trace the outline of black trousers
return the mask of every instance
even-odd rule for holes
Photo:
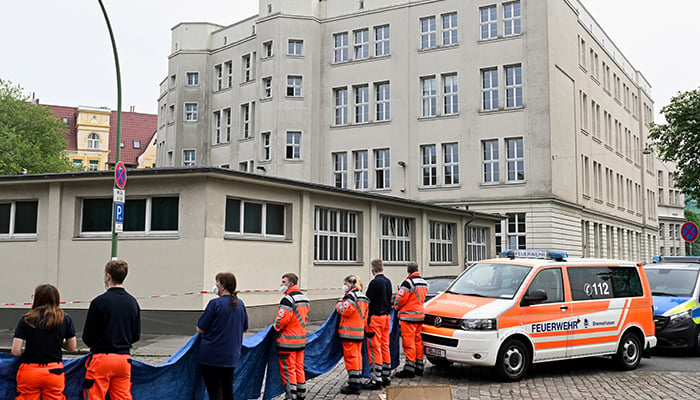
[[[203,376],[205,384],[210,400],[234,400],[233,389],[233,384],[234,368],[218,367],[198,364]]]

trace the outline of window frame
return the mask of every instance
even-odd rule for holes
[[[375,189],[381,190],[391,189],[391,177],[390,148],[374,149],[375,165]]]
[[[183,149],[183,156],[182,163],[183,161],[183,166],[195,166],[196,164],[196,149]],[[189,157],[190,154],[193,157]]]
[[[290,215],[290,205],[285,203],[255,199],[227,196],[225,204],[224,227],[224,239],[251,239],[274,240],[288,240],[290,225],[288,219]],[[246,231],[246,205],[260,205],[260,233],[254,232]],[[268,221],[270,211],[268,206],[281,207],[283,211],[282,224],[282,234],[268,232]],[[234,231],[228,230],[228,221],[229,201],[239,201],[238,216],[238,231]]]
[[[437,148],[436,144],[430,144],[426,145],[421,145],[420,148],[421,172],[421,187],[436,187],[438,179],[437,174],[438,169],[437,160]]]
[[[455,11],[447,13],[441,15],[442,31],[442,44],[444,47],[457,45],[459,43],[458,34],[458,13]],[[447,37],[450,40],[446,40]]]
[[[370,56],[369,45],[370,41],[369,34],[369,28],[362,28],[364,29],[353,30],[353,60],[361,60],[368,59]]]
[[[353,152],[353,164],[354,168],[353,175],[354,188],[358,190],[369,190],[369,150],[357,150]],[[358,185],[358,182],[362,182],[362,185]],[[365,156],[360,157],[361,153]]]
[[[494,111],[499,109],[499,96],[498,67],[493,67],[491,68],[485,68],[481,69],[481,90],[482,96],[481,107],[481,111]]]
[[[354,123],[357,124],[368,123],[370,115],[369,114],[370,104],[369,89],[369,85],[365,84],[366,85],[361,85],[353,86],[354,100]]]
[[[430,220],[428,232],[430,265],[455,265],[455,254],[456,224],[442,221]]]
[[[316,206],[314,210],[314,263],[341,264],[360,263],[362,254],[361,247],[360,226],[362,213],[352,210],[340,209],[320,206]],[[321,243],[326,237],[327,247],[325,257],[321,257],[323,251]],[[345,259],[342,259],[343,247],[343,238],[347,243],[345,255]],[[347,228],[346,231],[342,231],[344,224]],[[344,222],[342,220],[344,216],[348,219]],[[334,254],[332,247],[336,247]]]
[[[375,83],[376,103],[375,112],[375,121],[391,121],[391,110],[390,106],[391,98],[391,90],[389,80],[388,81]]]
[[[191,72],[186,72],[186,86],[191,87],[198,87],[199,85],[199,72],[197,71],[189,71]]]
[[[480,40],[490,40],[498,38],[498,8],[496,4],[485,6],[479,8],[480,26]],[[489,18],[484,20],[484,10],[489,14],[485,16]],[[486,27],[486,33],[484,28]]]
[[[375,57],[380,57],[387,56],[391,54],[391,49],[390,40],[391,38],[390,27],[389,23],[384,25],[376,26],[374,27],[375,41]]]
[[[301,154],[301,145],[302,131],[286,131],[286,144],[285,159],[289,161],[290,160],[296,161],[302,159]],[[290,155],[290,149],[291,151],[291,158]]]
[[[10,206],[7,209],[7,233],[0,232],[0,242],[4,240],[38,239],[39,211],[39,199],[33,199],[11,200],[7,200],[0,200],[0,205]],[[17,203],[27,204],[32,203],[33,205],[33,213],[34,227],[33,232],[17,232],[17,225],[18,216]],[[24,216],[20,215],[20,222]]]
[[[332,159],[334,167],[333,174],[333,183],[336,188],[348,189],[348,161],[347,152],[343,151],[344,152],[336,152],[332,153]]]
[[[196,102],[185,102],[184,104],[185,118],[185,122],[197,122],[198,120],[198,103]]]
[[[505,138],[506,156],[506,178],[507,182],[525,182],[525,172],[524,168],[525,164],[524,145],[524,137],[513,137],[511,138]],[[511,153],[510,143],[515,143],[515,154]],[[515,173],[515,177],[511,180],[511,173]],[[518,172],[522,172],[522,177],[517,176]],[[515,168],[512,168],[512,162],[513,164]]]
[[[380,245],[379,247],[382,260],[386,263],[403,263],[408,261],[412,261],[412,255],[415,251],[414,247],[413,230],[414,219],[410,218],[384,214],[379,214],[380,221],[379,225],[380,229],[379,235]],[[390,229],[393,224],[394,230]],[[402,256],[399,253],[401,250]]]
[[[287,54],[289,56],[303,56],[303,39],[288,39]]]
[[[287,97],[299,98],[303,97],[303,91],[302,93],[303,83],[303,77],[300,75],[287,75],[287,88],[286,93]],[[289,93],[291,88],[291,94]]]
[[[339,32],[333,34],[333,55],[334,53],[333,62],[335,64],[344,63],[349,61],[349,34],[346,30],[346,32]]]
[[[443,98],[443,115],[455,115],[459,113],[459,91],[458,74],[455,73],[442,74]]]
[[[520,0],[512,1],[511,2],[503,3],[503,37],[510,37],[520,35],[522,32],[522,23],[521,18],[522,16]]]
[[[420,50],[427,50],[437,48],[437,20],[435,15],[420,18],[419,21],[420,39],[421,37],[420,46]]]
[[[523,107],[523,83],[522,64],[512,64],[504,67],[505,81],[505,108],[508,109],[519,108]],[[508,93],[512,93],[511,97]],[[512,103],[509,99],[513,99]]]
[[[334,126],[341,126],[348,125],[348,87],[339,87],[333,89],[334,107]]]
[[[180,207],[181,203],[179,194],[169,194],[165,195],[152,195],[127,197],[125,204],[126,209],[130,202],[144,200],[144,219],[143,223],[144,229],[140,230],[129,231],[125,230],[120,233],[120,237],[151,237],[178,236],[180,229],[180,215],[181,217]],[[153,230],[153,203],[154,199],[171,199],[173,198],[177,199],[176,222],[177,229],[173,230]],[[110,208],[107,213],[112,214],[113,203],[111,198],[99,198],[85,197],[80,199],[79,218],[79,229],[78,233],[79,237],[107,237],[111,235],[112,222],[110,216],[109,220],[110,222],[107,230],[93,231],[83,231],[83,225],[85,206],[85,200],[102,200],[108,202]]]
[[[421,118],[437,117],[437,81],[435,75],[420,77],[421,89]]]

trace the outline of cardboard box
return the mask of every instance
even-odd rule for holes
[[[386,387],[386,400],[452,400],[452,393],[450,385],[421,385],[419,386],[390,386]]]

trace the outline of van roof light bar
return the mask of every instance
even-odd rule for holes
[[[511,259],[518,258],[544,259],[548,259],[558,261],[565,261],[569,257],[567,252],[563,251],[553,250],[522,249],[508,249],[503,252],[503,256]]]

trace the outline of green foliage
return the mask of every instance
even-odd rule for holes
[[[677,171],[675,177],[676,186],[686,194],[695,199],[700,199],[700,88],[694,90],[680,93],[671,99],[671,102],[660,110],[667,122],[666,124],[651,124],[650,137],[653,141],[659,155],[664,161],[675,161],[677,165]]]
[[[700,239],[693,242],[686,242],[686,255],[700,255]],[[686,220],[693,222],[700,228],[700,216],[694,212],[690,210],[686,209],[684,213]]]
[[[28,174],[40,173],[63,172],[72,169],[69,160],[65,153],[66,147],[66,141],[64,137],[66,133],[65,124],[53,115],[48,108],[31,103],[26,95],[24,95],[20,86],[14,86],[11,82],[0,79],[0,175],[19,174],[24,168]]]

